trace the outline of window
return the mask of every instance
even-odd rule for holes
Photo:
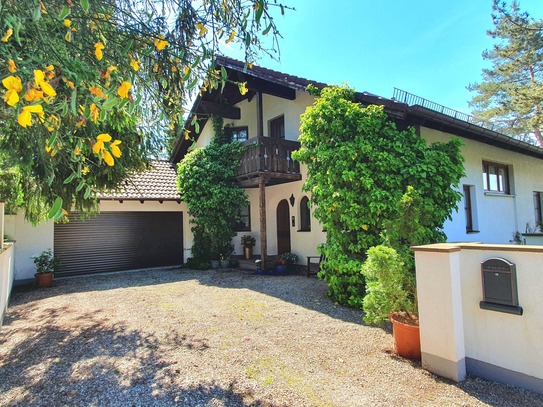
[[[310,211],[309,200],[305,195],[300,201],[300,227],[299,231],[311,231],[310,215]]]
[[[463,199],[465,215],[466,227],[466,233],[474,232],[478,231],[477,217],[475,201],[475,187],[470,185],[463,185],[463,191],[464,199]]]
[[[285,139],[285,135],[284,116],[281,116],[276,118],[269,121],[269,134],[271,138],[281,139]]]
[[[543,192],[535,191],[533,193],[534,206],[535,218],[535,226],[540,228],[543,224],[542,203]]]
[[[238,215],[239,215],[239,219],[235,226],[235,231],[251,231],[250,212],[250,206],[247,206],[240,209]]]
[[[225,127],[225,131],[228,136],[229,136],[231,141],[244,141],[248,140],[249,136],[248,135],[248,129],[247,125],[242,127]]]
[[[499,193],[508,194],[510,193],[509,184],[509,169],[507,165],[505,165],[488,162],[483,161],[483,180],[484,190]]]

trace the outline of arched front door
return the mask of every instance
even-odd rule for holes
[[[286,253],[291,251],[290,227],[289,216],[289,206],[288,202],[285,198],[284,200],[280,201],[277,207],[276,215],[277,227],[277,246],[278,254]]]

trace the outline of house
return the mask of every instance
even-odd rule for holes
[[[326,86],[305,79],[255,66],[247,69],[242,62],[219,56],[216,63],[225,69],[230,79],[246,83],[248,93],[241,95],[237,86],[228,83],[222,91],[203,92],[194,103],[185,127],[195,138],[195,147],[203,147],[210,142],[213,133],[210,114],[222,115],[232,137],[247,146],[237,177],[239,183],[246,191],[251,205],[242,211],[243,222],[238,225],[238,235],[250,234],[258,238],[254,253],[266,256],[292,251],[302,258],[316,254],[316,248],[327,237],[307,204],[311,197],[301,190],[306,177],[306,167],[292,160],[291,153],[299,147],[300,116],[316,99],[306,91],[307,85]],[[187,153],[193,142],[181,136],[175,146],[169,162],[153,162],[148,171],[133,176],[119,193],[105,193],[100,196],[100,214],[83,222],[75,215],[68,224],[45,223],[35,228],[26,223],[20,214],[6,216],[6,235],[17,242],[15,246],[15,279],[21,281],[32,278],[34,271],[31,256],[51,247],[64,263],[64,274],[121,270],[182,264],[190,254],[192,238],[186,206],[177,192],[175,166]],[[543,149],[511,138],[470,121],[470,117],[396,89],[394,98],[388,99],[364,92],[356,94],[357,101],[365,105],[380,104],[399,128],[414,126],[420,136],[429,142],[446,141],[452,137],[462,138],[466,176],[460,181],[464,198],[452,219],[444,225],[449,242],[465,242],[508,243],[516,231],[524,232],[542,222],[543,168]],[[237,254],[243,254],[238,237],[233,241]],[[191,125],[194,115],[200,131]]]
[[[257,237],[256,254],[278,254],[291,251],[303,257],[315,254],[318,244],[325,241],[325,235],[307,204],[311,197],[301,190],[306,177],[306,167],[291,160],[291,152],[299,148],[300,115],[316,100],[305,90],[308,84],[321,88],[327,85],[259,67],[246,68],[243,62],[221,57],[216,62],[227,70],[229,79],[247,83],[248,93],[242,96],[236,85],[226,85],[222,93],[218,90],[201,94],[193,105],[186,128],[196,137],[196,147],[202,147],[209,143],[213,132],[209,114],[221,115],[232,137],[247,146],[237,178],[240,185],[245,188],[251,204],[244,213],[245,223],[238,233],[251,233]],[[414,126],[419,135],[429,142],[447,141],[452,137],[459,137],[464,141],[463,152],[466,176],[460,181],[464,197],[452,219],[443,226],[450,242],[465,242],[508,243],[516,231],[525,232],[527,228],[533,228],[542,221],[543,167],[543,149],[514,139],[472,122],[470,117],[397,89],[392,100],[367,93],[356,93],[356,100],[365,105],[374,104],[381,105],[399,128]],[[184,157],[193,141],[179,138],[170,160],[176,164]],[[195,114],[200,132],[196,134],[195,125],[190,125]],[[236,245],[238,255],[241,248]]]

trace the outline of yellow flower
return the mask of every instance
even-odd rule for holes
[[[51,97],[55,97],[57,94],[53,87],[45,80],[45,74],[43,71],[39,70],[34,70],[35,82],[36,86],[40,88],[46,95]]]
[[[63,22],[64,26],[68,28],[71,26],[71,20],[67,19],[64,19]]]
[[[49,132],[52,132],[58,127],[59,123],[59,119],[57,116],[53,115],[51,115],[48,120],[45,126]]]
[[[199,30],[199,36],[201,37],[207,34],[208,30],[203,24],[199,23],[195,25]]]
[[[95,124],[98,121],[100,112],[98,108],[95,103],[92,103],[90,106],[90,118]]]
[[[36,88],[29,88],[26,93],[24,97],[25,100],[29,102],[38,101],[42,99],[43,99],[43,92],[35,89]]]
[[[132,85],[131,84],[130,82],[124,81],[119,88],[117,92],[120,97],[124,98],[128,98],[129,94],[129,90],[130,90]]]
[[[8,71],[11,73],[15,73],[17,70],[15,62],[11,59],[8,62]]]
[[[22,92],[22,83],[20,77],[16,77],[11,75],[3,79],[2,82],[3,86],[7,89],[7,91],[4,97],[4,101],[10,106],[15,106],[19,101],[19,97],[18,92]]]
[[[106,150],[105,149],[102,153],[102,158],[106,163],[109,166],[114,166],[114,160],[110,152]]]
[[[133,69],[133,70],[137,72],[139,69],[140,61],[138,60],[134,60],[132,57],[131,59],[130,65]]]
[[[227,44],[233,42],[235,38],[236,32],[236,30],[233,30],[229,38],[225,43]]]
[[[111,152],[115,158],[117,158],[121,157],[122,154],[120,148],[118,147],[121,143],[121,141],[119,140],[115,140],[110,144]]]
[[[48,79],[50,80],[54,78],[55,76],[55,69],[53,65],[51,64],[45,67],[45,73]]]
[[[23,107],[21,112],[18,117],[18,124],[25,128],[31,126],[32,126],[32,117],[31,113],[37,114],[39,118],[42,122],[44,117],[43,107],[39,104],[35,105],[31,105]]]
[[[4,42],[8,42],[9,38],[12,36],[13,32],[13,31],[10,27],[8,30],[7,28],[6,34],[2,37],[1,41]]]
[[[248,91],[247,87],[246,86],[246,82],[244,82],[239,84],[238,83],[238,87],[241,95],[245,95]]]
[[[48,14],[48,13],[45,6],[42,1],[43,0],[39,0],[40,6],[41,6],[41,10],[43,14]]]
[[[62,75],[62,79],[66,84],[69,88],[74,89],[75,87],[75,86],[74,82],[70,81],[67,77],[63,76]]]
[[[108,97],[100,88],[96,87],[90,87],[89,90],[92,95],[104,99],[108,99]]]
[[[95,56],[98,61],[102,60],[103,56],[103,52],[102,51],[105,47],[105,46],[102,42],[98,42],[94,44],[95,52]]]
[[[84,166],[81,172],[84,175],[88,174],[90,171],[91,170],[87,167],[89,166]]]
[[[155,40],[154,38],[154,44],[157,50],[160,51],[164,49],[165,47],[169,45],[169,42],[163,39],[156,38]],[[162,36],[161,38],[163,38]]]
[[[92,148],[95,154],[99,154],[100,152],[104,151],[104,143],[106,142],[110,142],[112,138],[108,133],[102,133],[97,136],[97,140],[94,144]]]

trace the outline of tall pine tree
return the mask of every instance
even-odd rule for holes
[[[478,119],[493,123],[499,131],[526,141],[532,141],[543,147],[543,20],[535,20],[525,12],[521,12],[516,0],[509,5],[505,2],[493,1],[493,16],[494,29],[487,32],[496,42],[492,49],[483,52],[483,58],[491,63],[491,67],[483,70],[481,83],[472,84],[467,88],[478,93],[469,103],[474,109],[473,114]]]

